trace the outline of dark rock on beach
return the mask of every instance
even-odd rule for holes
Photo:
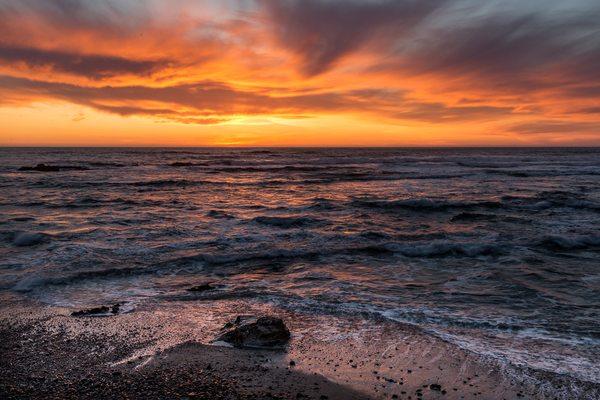
[[[216,341],[221,341],[229,343],[236,347],[253,347],[257,348],[270,347],[280,347],[286,344],[290,338],[290,332],[281,318],[268,316],[259,317],[249,316],[250,317],[238,316],[235,321],[227,323],[223,328],[222,332]]]
[[[19,168],[19,171],[25,171],[48,172],[58,172],[66,170],[77,171],[82,171],[89,170],[89,168],[82,166],[68,166],[62,165],[64,166],[54,165],[48,165],[41,163],[33,167],[25,166]]]
[[[110,314],[115,315],[119,313],[120,309],[120,304],[115,304],[112,306],[103,306],[72,312],[71,316],[79,317],[88,316],[105,316]]]
[[[431,390],[436,391],[441,391],[442,389],[441,385],[437,384],[432,384],[429,386]]]
[[[192,288],[187,289],[187,291],[192,292],[202,292],[217,289],[211,284],[213,283],[203,283],[203,284],[191,287]]]

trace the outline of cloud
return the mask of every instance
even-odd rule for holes
[[[48,68],[55,72],[77,75],[92,79],[99,79],[124,75],[147,75],[170,66],[173,62],[162,60],[134,60],[117,56],[90,54],[81,54],[58,50],[45,50],[28,47],[11,46],[0,44],[0,61],[17,66],[22,64],[30,68]]]
[[[419,120],[438,123],[451,121],[480,120],[492,120],[515,113],[513,107],[481,106],[450,106],[437,102],[408,102],[399,107],[399,111],[395,112],[394,116],[399,119],[412,120]]]
[[[577,84],[589,85],[600,80],[600,3],[577,2],[579,7],[561,11],[554,8],[557,3],[551,1],[533,10],[516,6],[509,10],[485,9],[472,5],[464,10],[471,12],[453,16],[451,12],[435,24],[423,30],[413,37],[403,39],[386,62],[373,66],[374,71],[395,71],[405,76],[420,75],[447,77],[452,81],[457,82],[460,89],[487,88],[495,91],[517,93],[535,90],[544,91]],[[455,6],[461,2],[454,1]]]
[[[325,0],[0,0],[0,104],[17,104],[39,101],[65,101],[121,116],[139,115],[163,121],[197,124],[219,124],[245,115],[293,118],[329,115],[367,116],[371,123],[393,124],[405,121],[429,124],[457,123],[476,130],[478,121],[493,121],[503,133],[509,125],[512,132],[525,135],[561,131],[565,136],[578,129],[592,134],[597,126],[600,87],[600,3],[592,0],[522,0]],[[559,118],[582,119],[578,125]],[[510,126],[520,120],[533,121]]]
[[[509,126],[509,131],[520,134],[530,135],[543,134],[554,134],[565,133],[569,134],[584,133],[588,133],[600,135],[600,122],[588,121],[573,121],[551,120],[540,120],[529,122],[516,124]]]
[[[3,0],[0,4],[0,17],[5,18],[35,17],[41,20],[66,27],[109,27],[114,30],[131,29],[148,19],[151,13],[149,5],[153,2],[130,0]]]
[[[451,120],[476,119],[488,119],[512,113],[512,109],[507,107],[475,106],[455,106],[411,100],[404,92],[387,89],[378,89],[296,94],[274,95],[262,88],[242,90],[221,82],[208,81],[162,87],[140,86],[104,86],[98,87],[43,81],[0,75],[0,94],[6,99],[26,97],[29,101],[40,98],[66,101],[95,108],[99,110],[120,115],[146,115],[191,123],[221,122],[230,119],[232,115],[278,115],[296,118],[304,113],[341,113],[348,112],[378,115],[387,119],[422,121],[434,123]]]
[[[331,68],[341,57],[359,49],[368,41],[383,41],[387,43],[392,39],[417,25],[445,1],[441,0],[403,0],[367,1],[351,0],[347,1],[307,0],[264,0],[260,2],[267,12],[269,19],[273,26],[277,40],[286,48],[290,50],[298,56],[301,64],[299,68],[302,73],[308,76],[319,74]]]

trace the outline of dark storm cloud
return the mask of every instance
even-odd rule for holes
[[[467,119],[487,119],[512,113],[513,109],[500,107],[468,106],[450,106],[439,103],[420,102],[406,98],[404,92],[385,89],[378,89],[281,96],[273,96],[263,90],[245,91],[236,89],[226,84],[218,82],[205,82],[164,87],[134,86],[119,87],[107,86],[96,87],[54,82],[50,82],[7,76],[0,76],[0,94],[4,99],[17,98],[41,98],[58,99],[95,108],[104,111],[121,115],[151,115],[193,123],[207,123],[193,120],[206,121],[206,117],[217,118],[230,114],[269,115],[275,114],[288,115],[299,115],[305,112],[336,112],[343,111],[374,113],[392,119],[438,122]],[[151,107],[143,106],[149,102],[162,105]]]
[[[448,78],[448,85],[455,84],[458,90],[482,89],[515,94],[546,90],[556,90],[566,93],[566,87],[577,86],[579,94],[594,92],[593,88],[600,79],[600,2],[575,1],[571,4],[552,1],[544,3],[535,3],[505,7],[510,2],[502,1],[488,3],[493,5],[504,4],[505,8],[491,7],[484,9],[474,1],[454,1],[446,4],[444,12],[438,13],[436,21],[412,36],[400,38],[390,52],[381,54],[381,61],[371,66],[370,71],[396,72],[403,76],[424,75]],[[557,8],[562,4],[564,9]]]
[[[556,77],[558,83],[600,78],[600,13],[584,14],[567,16],[561,19],[549,21],[537,15],[517,16],[490,16],[477,21],[466,20],[462,26],[450,27],[428,33],[430,37],[417,48],[407,51],[404,55],[403,62],[399,67],[418,73],[438,72],[455,75],[476,75],[505,78],[507,86],[514,83],[535,82],[545,74],[564,74]]]
[[[111,30],[132,27],[138,22],[143,21],[148,15],[148,2],[135,0],[0,0],[0,17],[12,17],[20,15],[30,15],[34,14],[43,17],[45,21],[66,27],[106,27]]]
[[[526,90],[552,88],[560,85],[586,82],[591,83],[600,81],[600,2],[577,0],[567,3],[553,0],[518,3],[504,0],[485,2],[470,0],[427,0],[423,1],[383,0],[364,1],[344,0],[261,0],[260,4],[266,8],[278,42],[300,58],[299,70],[306,75],[315,75],[333,68],[337,60],[346,55],[364,50],[379,56],[369,71],[397,72],[403,75],[433,74],[450,76],[454,80],[467,79],[469,86],[490,88],[496,90]]]
[[[57,50],[45,50],[27,47],[9,46],[0,44],[0,61],[7,64],[23,64],[31,68],[42,67],[49,68],[54,71],[83,76],[95,79],[131,74],[140,75],[148,75],[160,69],[168,67],[171,63],[167,61],[156,61],[132,60],[116,56],[98,55],[87,55]]]
[[[595,82],[589,82],[588,84],[572,87],[564,88],[563,93],[570,97],[581,98],[600,98],[600,86]]]
[[[259,1],[266,9],[275,29],[275,33],[279,42],[301,58],[300,70],[306,75],[313,75],[321,73],[328,69],[340,58],[349,53],[357,50],[367,42],[375,39],[387,43],[396,36],[417,25],[446,0],[389,0],[385,1],[335,0],[264,0]]]

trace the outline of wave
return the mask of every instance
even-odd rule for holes
[[[543,177],[576,176],[595,176],[600,175],[600,172],[595,170],[591,171],[587,170],[571,171],[566,171],[556,170],[552,171],[542,170],[530,170],[528,171],[516,170],[485,169],[484,173],[494,175],[502,175],[512,177],[524,178],[535,177],[539,178]]]
[[[276,248],[268,251],[251,251],[227,254],[203,254],[181,257],[163,262],[163,265],[170,264],[179,266],[201,262],[208,266],[218,266],[230,264],[240,264],[245,263],[310,259],[325,257],[362,255],[372,257],[385,257],[399,255],[414,258],[418,257],[427,258],[449,257],[454,256],[458,257],[465,256],[471,257],[478,256],[491,256],[505,254],[504,246],[499,244],[467,243],[458,243],[442,240],[437,240],[424,244],[387,242],[389,243],[349,246],[325,246],[317,248],[291,249]]]
[[[583,250],[600,248],[600,235],[595,235],[570,237],[555,235],[548,235],[539,242],[539,245],[550,250],[560,251],[563,250]]]
[[[34,246],[47,243],[51,240],[53,236],[49,234],[42,232],[14,231],[0,231],[0,241],[8,242],[17,247],[27,247]]]
[[[502,175],[512,177],[516,177],[523,178],[535,176],[530,173],[528,173],[521,171],[504,170],[490,169],[486,169],[484,172],[487,174],[491,174]]]
[[[395,244],[387,245],[388,249],[408,257],[422,257],[426,258],[431,257],[458,256],[466,256],[470,257],[481,256],[492,256],[504,254],[504,246],[496,244],[468,243],[459,243],[442,240],[424,244]]]
[[[101,278],[113,278],[133,276],[143,274],[153,274],[157,270],[141,267],[126,267],[122,268],[115,268],[81,271],[74,274],[60,276],[46,277],[37,275],[28,277],[18,282],[12,289],[19,292],[28,292],[38,287],[65,285],[73,284],[82,281]]]
[[[42,163],[35,166],[23,166],[18,169],[18,171],[29,172],[33,171],[34,172],[53,172],[74,171],[86,171],[90,169],[84,166],[72,165],[47,165]]]
[[[577,209],[586,209],[596,211],[600,211],[600,204],[589,200],[580,194],[561,191],[548,191],[529,196],[519,196],[507,195],[498,200],[475,200],[467,201],[430,199],[432,198],[420,198],[393,200],[381,199],[358,198],[351,201],[350,205],[355,207],[364,208],[386,209],[390,210],[397,209],[409,209],[419,211],[445,211],[455,209],[481,209],[520,208],[541,210],[556,207],[565,207]],[[457,220],[495,219],[494,214],[484,214],[471,212],[460,214],[454,217]]]
[[[89,197],[84,197],[84,198],[58,203],[45,203],[39,204],[49,208],[67,208],[71,209],[84,208],[96,208],[108,206],[122,205],[123,206],[130,206],[147,207],[178,204],[177,200],[168,202],[158,200],[142,199],[112,198],[105,199]]]
[[[296,228],[300,228],[312,226],[322,225],[326,222],[324,220],[315,218],[307,217],[280,217],[264,216],[260,216],[253,219],[252,221],[259,224],[272,226],[285,229]]]
[[[461,212],[450,219],[451,222],[459,222],[482,221],[495,221],[499,219],[498,215],[492,214],[487,214],[468,212]]]
[[[128,164],[113,162],[109,162],[93,161],[91,162],[87,162],[86,164],[93,167],[105,167],[122,168],[130,166],[136,166],[140,164],[136,163]]]
[[[212,164],[188,162],[176,162],[169,165],[173,167],[212,167],[205,172],[214,173],[267,173],[290,172],[315,172],[337,170],[351,171],[352,168],[341,166],[324,166],[302,165],[265,166],[234,166],[224,165],[217,167]]]
[[[388,200],[355,199],[350,203],[355,207],[389,209],[396,209],[429,210],[437,210],[441,211],[458,208],[498,208],[502,206],[502,203],[497,201],[457,201],[437,200],[425,198],[418,199]]]
[[[501,200],[506,206],[519,207],[526,207],[538,209],[542,209],[556,207],[564,207],[578,209],[600,210],[600,204],[587,199],[583,194],[566,191],[558,191],[544,191],[531,196],[519,196],[509,195],[503,196]]]
[[[118,185],[123,185],[137,187],[179,187],[200,186],[209,183],[213,183],[213,182],[202,180],[175,179],[174,179],[160,179],[156,180],[140,181],[130,182],[126,182]]]
[[[484,162],[478,162],[456,161],[456,165],[463,167],[472,168],[485,168],[489,169],[502,168],[512,168],[521,167],[523,166],[517,163],[497,162],[490,163]]]

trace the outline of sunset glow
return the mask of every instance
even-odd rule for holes
[[[453,146],[600,145],[600,4],[596,1],[515,1],[433,0],[410,1],[274,0],[71,1],[0,0],[0,145],[25,146]]]

